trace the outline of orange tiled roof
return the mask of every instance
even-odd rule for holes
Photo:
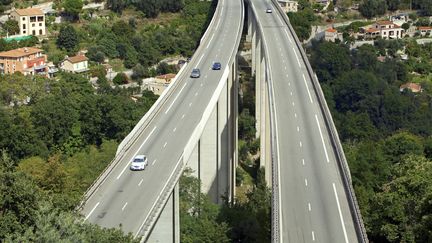
[[[417,28],[420,30],[432,30],[432,27],[426,26],[422,26]]]
[[[370,28],[365,31],[369,33],[379,32],[379,30],[375,28]]]
[[[388,25],[395,24],[391,21],[385,20],[380,20],[382,21],[377,21],[377,24],[380,25]]]
[[[66,59],[72,63],[77,63],[85,61],[89,60],[88,59],[86,56],[82,55],[76,55],[78,56],[69,57]]]
[[[0,52],[0,57],[10,57],[15,58],[27,56],[38,53],[44,51],[42,50],[37,48],[31,47],[23,47],[25,48],[20,48],[8,51],[2,52]]]
[[[422,89],[421,85],[414,83],[404,83],[406,84],[402,84],[400,87],[401,90],[405,89],[409,89],[413,92],[420,92]]]
[[[28,8],[26,9],[16,9],[15,11],[18,15],[23,16],[27,16],[40,15],[44,15],[43,11],[41,9],[37,8]]]
[[[175,74],[170,73],[168,74],[167,74],[156,76],[156,78],[161,79],[172,79],[177,75]]]
[[[336,29],[330,28],[325,31],[327,32],[335,33],[338,31]]]

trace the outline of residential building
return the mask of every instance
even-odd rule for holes
[[[403,29],[399,26],[393,23],[392,21],[385,20],[383,21],[378,21],[374,24],[374,28],[379,30],[380,33],[380,37],[384,39],[401,39],[403,34]]]
[[[29,8],[25,9],[16,9],[11,12],[9,16],[17,21],[20,29],[19,35],[24,36],[32,35],[37,36],[43,36],[46,34],[45,25],[45,16],[42,10],[38,8]]]
[[[46,55],[43,54],[43,50],[37,48],[31,47],[24,47],[0,53],[0,73],[7,74],[12,74],[16,72],[20,72],[26,75],[30,75],[39,74],[46,75]]]
[[[415,93],[422,92],[423,90],[421,85],[416,83],[412,83],[411,82],[403,84],[400,87],[400,92],[402,92],[406,89],[408,89],[412,92]]]
[[[418,33],[422,36],[430,36],[432,32],[432,27],[426,26],[422,27],[418,27]]]
[[[335,42],[338,37],[338,33],[336,29],[330,28],[328,29],[326,29],[324,37],[325,40],[328,41]]]
[[[298,3],[297,1],[287,0],[278,0],[278,2],[281,7],[286,13],[289,12],[297,12],[298,10]]]
[[[47,68],[48,77],[51,78],[53,78],[58,71],[58,68],[52,63],[54,62],[50,62],[46,64]]]
[[[89,70],[88,65],[88,59],[85,55],[79,54],[78,55],[71,57],[66,57],[64,61],[61,63],[60,68],[66,72],[76,73],[80,73],[85,72]]]
[[[380,30],[376,28],[368,28],[367,30],[366,28],[364,35],[365,33],[365,38],[372,39],[374,39],[378,37],[379,35],[380,37]]]

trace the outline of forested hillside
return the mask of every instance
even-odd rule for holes
[[[430,73],[432,44],[421,47],[413,42],[406,45],[411,60],[403,62],[396,55],[397,50],[403,47],[400,42],[379,40],[374,46],[367,45],[351,50],[346,45],[327,42],[318,42],[309,50],[311,63],[320,81],[344,146],[345,151],[349,164],[356,193],[370,240],[376,242],[432,242],[432,206],[432,96],[431,83],[426,79],[420,83],[423,88],[423,92],[414,93],[407,89],[400,91],[400,85],[408,81],[413,81],[421,75]],[[383,62],[377,60],[378,55],[388,55]]]

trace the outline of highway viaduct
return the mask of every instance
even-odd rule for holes
[[[180,242],[178,178],[186,167],[191,167],[202,184],[201,190],[209,195],[213,202],[220,203],[222,194],[231,199],[235,196],[235,169],[237,165],[237,115],[238,93],[237,54],[244,20],[247,24],[247,41],[252,42],[252,70],[256,78],[256,99],[257,137],[261,137],[261,165],[266,168],[266,178],[273,191],[272,220],[272,242],[366,242],[364,228],[352,188],[347,164],[328,109],[316,78],[286,16],[275,1],[243,0],[219,0],[213,18],[190,63],[183,67],[173,82],[120,145],[116,157],[88,190],[79,209],[87,221],[106,227],[119,227],[145,242]],[[128,170],[129,162],[137,154],[146,154],[149,159],[149,167],[142,173],[135,173]],[[192,68],[201,68],[201,78],[191,79],[189,75]],[[223,68],[219,71],[210,70],[211,65],[215,60],[221,62]],[[267,8],[274,9],[272,14],[265,13]]]

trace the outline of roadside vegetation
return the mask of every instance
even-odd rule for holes
[[[340,135],[350,167],[354,186],[370,241],[378,242],[431,242],[432,238],[430,233],[432,213],[431,207],[432,189],[432,95],[430,74],[432,66],[430,52],[432,43],[421,47],[414,42],[406,43],[406,50],[410,57],[409,61],[401,61],[395,53],[404,47],[399,41],[389,41],[379,40],[373,45],[364,45],[351,51],[346,45],[327,42],[315,42],[309,51],[311,63],[320,81]],[[407,89],[400,91],[400,85],[409,81],[422,84],[423,92],[414,93]],[[381,55],[388,55],[382,63],[376,59]]]

